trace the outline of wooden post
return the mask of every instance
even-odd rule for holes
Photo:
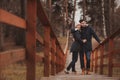
[[[52,61],[51,62],[51,75],[55,75],[55,59],[56,47],[56,41],[54,37],[53,36],[51,42],[52,40],[52,46],[51,57]]]
[[[57,49],[55,50],[57,51],[56,54],[56,73],[60,72],[59,71],[59,54],[58,50],[59,52],[59,48],[60,47],[56,46]]]
[[[55,50],[56,48],[55,55],[55,75],[57,71],[57,63],[56,65],[57,61],[57,51],[56,42],[55,44]]]
[[[91,61],[92,59],[91,64],[91,70],[93,73],[93,67],[94,63],[93,65],[94,60],[93,55],[94,55],[93,51],[91,55]]]
[[[95,73],[95,66],[96,66],[95,62],[96,64],[95,59],[95,50],[93,56],[93,62],[94,66],[93,67]]]
[[[61,54],[60,59],[60,71],[62,71],[62,67],[63,63],[62,65],[63,61],[63,55],[61,49],[60,51],[60,56]]]
[[[58,51],[57,49],[58,53],[58,72],[60,72],[60,65],[61,67],[60,62],[61,58],[60,49],[58,45]]]
[[[113,67],[113,59],[112,55],[114,48],[113,39],[110,39],[109,42],[109,48],[108,61],[108,76],[111,77],[112,77]]]
[[[98,59],[98,48],[95,53],[95,73],[97,73],[98,63],[97,65]]]
[[[44,75],[45,77],[49,77],[50,73],[50,27],[46,26],[44,28],[44,58],[45,56],[44,61]]]
[[[61,67],[62,71],[64,68],[64,56],[66,55],[63,54],[61,62],[62,66]]]
[[[0,66],[0,80],[4,80],[5,77],[3,76],[5,75],[2,71],[4,68]]]
[[[2,67],[0,66],[0,80],[2,80]],[[1,62],[1,55],[0,57],[0,63],[1,65],[2,60]]]
[[[35,60],[36,50],[36,17],[37,19],[36,14],[36,7],[37,3],[36,5],[36,0],[27,0],[27,24],[26,39],[26,52],[27,56],[26,54],[27,58],[27,78],[26,76],[27,80],[36,80],[35,77],[35,65],[36,63],[35,62],[36,58]]]
[[[103,74],[103,60],[104,50],[104,46],[102,44],[101,48],[100,52],[101,50],[100,57],[100,74]]]
[[[66,54],[64,52],[63,60],[62,65],[63,63],[62,69],[64,69],[66,64]]]
[[[65,54],[62,58],[61,64],[62,63],[61,69],[63,70],[64,68],[64,58]]]

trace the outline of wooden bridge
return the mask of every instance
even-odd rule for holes
[[[104,80],[102,79],[109,80],[120,80],[120,76],[116,77],[113,77],[114,74],[113,73],[114,68],[120,68],[120,64],[119,61],[114,61],[114,56],[120,54],[119,49],[120,51],[120,42],[117,42],[119,38],[118,38],[120,34],[120,29],[116,31],[116,32],[106,39],[104,40],[102,44],[95,48],[92,52],[92,57],[91,55],[92,60],[91,63],[91,67],[92,75],[80,75],[79,71],[77,74],[64,74],[63,70],[64,70],[66,63],[67,53],[69,52],[68,47],[69,37],[69,33],[68,31],[66,45],[64,52],[62,49],[57,38],[52,29],[52,27],[45,13],[41,3],[39,0],[27,0],[27,15],[26,20],[22,19],[22,18],[8,12],[2,9],[0,9],[0,23],[5,23],[3,24],[11,25],[15,27],[20,28],[26,31],[26,48],[25,48],[18,50],[12,50],[8,52],[1,52],[0,55],[0,77],[2,77],[2,73],[1,75],[2,70],[4,67],[22,60],[25,60],[26,62],[26,80],[40,80],[35,77],[36,62],[43,62],[44,64],[44,77],[41,78],[41,80]],[[44,27],[44,38],[43,38],[37,33],[36,28],[37,20],[37,16]],[[44,47],[44,57],[42,57],[36,54],[36,38]],[[106,58],[107,62],[105,64],[104,61]],[[103,72],[106,71],[106,73]],[[114,44],[117,43],[116,45]],[[78,65],[79,67],[79,62]]]

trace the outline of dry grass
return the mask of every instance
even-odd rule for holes
[[[0,80],[26,80],[26,64],[24,63],[15,63],[17,64],[12,64],[7,67],[6,66],[3,70],[2,68],[2,72],[1,75]],[[37,63],[36,66],[36,78],[37,78],[41,79],[39,78],[43,76],[43,64],[41,63]]]
[[[22,63],[18,63],[16,64],[12,64],[8,66],[3,69],[2,68],[2,73],[1,80],[17,80],[15,79],[20,80],[25,80],[26,78],[26,67],[24,63],[20,64]]]
[[[59,41],[62,48],[63,50],[65,47],[67,38],[65,37],[59,37],[58,40]]]

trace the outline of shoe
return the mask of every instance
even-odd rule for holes
[[[91,75],[90,72],[90,70],[87,70],[86,73],[87,75]]]
[[[85,75],[85,70],[83,68],[82,71],[81,75]]]
[[[86,71],[86,75],[91,75],[90,72],[91,71]]]
[[[67,70],[63,71],[66,73],[64,74],[69,74],[69,71]]]
[[[77,74],[77,71],[72,71],[72,73]]]

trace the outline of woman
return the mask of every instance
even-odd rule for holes
[[[72,68],[72,72],[76,72],[75,67],[75,63],[77,62],[78,58],[78,52],[80,52],[81,46],[83,42],[81,39],[81,36],[80,31],[81,25],[79,24],[73,29],[71,29],[71,32],[73,36],[74,40],[74,42],[73,42],[71,47],[70,52],[72,52],[72,60],[68,66],[65,71],[66,74],[69,74],[70,69]],[[84,42],[85,42],[85,41],[84,40]]]

